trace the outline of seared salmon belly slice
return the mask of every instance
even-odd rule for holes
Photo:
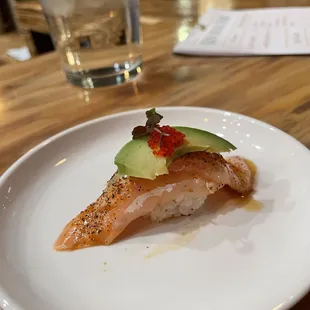
[[[72,250],[99,245],[109,245],[131,222],[140,217],[148,216],[155,221],[161,221],[168,218],[184,215],[190,215],[203,205],[207,197],[227,185],[232,189],[242,194],[249,193],[253,188],[253,176],[249,166],[243,158],[235,156],[224,159],[220,154],[204,152],[193,152],[178,158],[168,167],[169,174],[161,175],[154,180],[131,177],[121,176],[116,173],[109,181],[106,188],[98,199],[68,223],[54,245],[55,251]]]

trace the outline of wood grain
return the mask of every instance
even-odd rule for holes
[[[45,33],[49,32],[47,23],[43,14],[41,5],[39,1],[27,1],[25,2],[15,2],[14,6],[16,19],[17,24],[19,29],[24,32],[31,31],[35,31]]]
[[[216,7],[216,1],[180,1],[164,0],[158,1],[142,0],[141,4],[144,14],[161,17],[161,22],[156,25],[156,31],[152,25],[143,24],[144,44],[143,48],[144,66],[142,75],[133,82],[119,86],[88,90],[73,87],[67,83],[60,67],[59,59],[56,52],[37,57],[25,63],[9,64],[0,68],[0,173],[4,172],[12,163],[27,151],[43,140],[67,128],[88,120],[112,113],[134,109],[161,106],[202,106],[228,110],[245,114],[272,124],[296,138],[310,149],[310,133],[309,129],[310,119],[310,62],[308,57],[239,57],[233,58],[197,57],[174,56],[171,51],[174,43],[185,37],[201,11],[208,7]],[[309,5],[310,1],[229,1],[219,0],[220,6],[232,8],[289,5]],[[292,309],[297,310],[310,310],[310,294]]]

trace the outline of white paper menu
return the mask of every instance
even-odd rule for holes
[[[223,10],[211,9],[201,16],[198,23],[190,33],[186,40],[177,44],[173,51],[180,54],[199,55],[229,56],[250,55],[279,55],[310,54],[310,8],[296,8],[278,8],[243,10]]]

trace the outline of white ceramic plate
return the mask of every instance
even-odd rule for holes
[[[229,140],[239,148],[236,153],[251,159],[258,166],[258,182],[254,198],[265,206],[256,212],[241,207],[215,211],[202,211],[199,215],[150,227],[107,247],[96,247],[68,253],[53,252],[52,245],[66,223],[99,196],[106,182],[116,169],[113,163],[114,156],[121,146],[131,138],[131,128],[145,121],[144,111],[134,111],[101,118],[70,129],[44,142],[30,151],[18,161],[0,178],[0,306],[6,310],[58,310],[113,309],[152,310],[165,309],[256,310],[287,309],[306,293],[310,280],[310,207],[309,203],[310,181],[310,153],[305,147],[288,135],[266,124],[244,116],[213,109],[181,107],[158,109],[164,116],[163,122],[172,125],[192,126],[211,131]]]

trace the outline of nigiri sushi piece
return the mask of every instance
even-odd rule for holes
[[[108,183],[107,187],[98,199],[68,223],[54,245],[55,250],[73,250],[98,245],[109,245],[123,232],[130,223],[140,217],[149,217],[154,221],[160,222],[168,218],[192,214],[203,205],[207,197],[227,185],[241,194],[249,193],[253,188],[254,177],[245,160],[236,156],[224,159],[219,153],[226,152],[236,149],[230,142],[209,132],[194,128],[184,127],[159,126],[162,116],[153,109],[146,112],[147,121],[144,126],[136,126],[132,132],[132,139],[116,154],[114,162],[118,169]]]
[[[237,156],[224,159],[220,154],[202,151],[188,153],[173,160],[167,168],[169,173],[160,175],[153,179],[129,176],[123,176],[117,173],[111,178],[105,190],[98,199],[68,223],[54,245],[54,249],[59,251],[79,249],[99,245],[110,245],[132,221],[140,217],[148,216],[153,220],[159,222],[168,218],[192,214],[203,205],[207,197],[227,185],[237,192],[244,194],[251,192],[253,188],[254,177],[245,160]]]

